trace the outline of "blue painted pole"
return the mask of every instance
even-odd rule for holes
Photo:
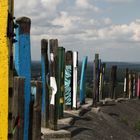
[[[24,119],[24,140],[28,140],[29,134],[29,118],[30,98],[30,92],[31,84],[30,86],[31,76],[31,60],[30,43],[30,32],[31,20],[29,18],[25,17],[21,17],[16,20],[17,25],[18,23],[18,28],[16,29],[17,41],[18,41],[15,45],[15,51],[14,56],[15,64],[15,68],[18,76],[22,76],[25,77],[25,102]]]
[[[85,57],[84,58],[82,64],[81,76],[80,83],[80,102],[81,106],[83,104],[85,104],[85,96],[86,82],[86,70],[88,58],[87,56]]]
[[[42,99],[42,127],[48,127],[49,125],[49,90],[47,85],[48,77],[49,68],[48,55],[48,40],[44,39],[42,39],[41,42],[41,56],[42,72],[42,86],[43,90]]]

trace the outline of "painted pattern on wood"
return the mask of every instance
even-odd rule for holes
[[[65,69],[65,105],[67,106],[71,106],[72,102],[72,86],[71,88],[72,80],[71,81],[72,73],[72,66],[71,65],[67,65]]]
[[[65,90],[64,99],[65,105],[65,109],[72,109],[73,101],[73,52],[71,51],[67,51],[65,54],[65,84],[64,82]]]

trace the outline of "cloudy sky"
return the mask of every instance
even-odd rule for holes
[[[34,60],[40,60],[40,40],[43,38],[49,39],[52,38],[57,38],[59,41],[59,45],[64,47],[68,50],[74,50],[79,52],[79,58],[82,59],[84,55],[89,57],[89,60],[93,61],[95,53],[99,53],[102,60],[107,61],[123,61],[140,62],[140,0],[15,0],[15,16],[18,17],[23,16],[27,16],[31,18],[32,22],[31,32],[32,58]]]

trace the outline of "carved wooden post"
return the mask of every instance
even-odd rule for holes
[[[129,87],[128,85],[129,83],[128,70],[128,69],[127,67],[125,73],[124,86],[124,93],[125,95],[123,96],[127,97],[128,95],[128,93],[129,89],[128,91]]]
[[[81,106],[83,104],[85,104],[85,96],[86,92],[85,94],[86,90],[86,73],[87,63],[88,57],[86,57],[88,56],[84,57],[82,64],[81,76],[80,83],[80,102]]]
[[[129,89],[128,96],[130,100],[131,90],[131,74],[129,72]]]
[[[137,87],[137,98],[140,98],[140,73],[138,73],[138,74]]]
[[[95,54],[94,67],[94,84],[93,88],[94,86],[93,99],[93,105],[97,106],[96,105],[97,100],[98,102],[99,97],[99,93],[98,82],[99,84],[98,79],[98,75],[99,61],[99,54]]]
[[[103,64],[101,62],[100,70],[100,74],[99,87],[99,101],[103,99],[103,81],[104,83],[103,78]]]
[[[48,83],[49,85],[48,80],[49,67],[48,54],[48,40],[44,39],[42,39],[41,42],[41,55],[42,71],[42,86],[43,90],[42,97],[42,127],[48,127],[49,125],[49,92]]]
[[[102,83],[103,81],[102,86],[102,98],[105,98],[104,92],[105,82],[105,75],[106,63],[102,63]]]
[[[132,80],[133,86],[133,88],[132,95],[134,99],[136,96],[136,73],[134,72],[132,76],[133,82]]]
[[[67,50],[66,55],[65,64],[66,62],[65,71],[65,96],[64,94],[65,100],[65,109],[72,109],[72,108],[73,100],[72,102],[73,96],[73,90],[72,92],[73,86],[73,68],[72,63],[73,65],[73,58],[72,60],[73,56],[72,51],[68,51]]]
[[[131,99],[133,95],[132,96],[133,90],[133,82],[132,71],[130,71],[129,74],[129,96],[128,94],[129,99]]]
[[[114,97],[114,100],[117,96],[115,90],[117,82],[117,66],[112,66],[111,71],[111,77],[110,81],[111,79],[110,84],[111,84],[110,87],[110,96],[113,100]]]
[[[33,111],[32,126],[32,140],[41,140],[41,116],[42,100],[42,83],[38,81],[32,81],[31,94],[32,94],[34,98],[33,97],[34,102],[33,107]]]
[[[54,130],[57,130],[57,125],[58,113],[57,109],[58,103],[58,95],[56,94],[57,92],[57,85],[56,81],[57,69],[57,52],[58,46],[58,42],[57,38],[56,40],[51,39],[50,42],[50,82],[51,92],[52,96],[51,94],[50,107],[49,113],[50,121],[50,128]]]
[[[25,94],[24,90],[25,84],[24,85],[25,81],[25,78],[17,77],[15,77],[14,80],[14,89],[13,102],[12,106],[13,112],[13,117],[12,128],[13,140],[23,140],[24,138],[24,94]]]
[[[58,68],[57,73],[57,79],[58,93],[57,93],[59,98],[58,101],[59,101],[58,104],[58,117],[61,118],[63,117],[63,112],[64,98],[64,66],[65,60],[64,62],[65,58],[65,48],[61,47],[59,47],[58,50],[58,55],[57,59],[58,57],[57,61],[58,59],[57,64],[57,70]]]
[[[25,78],[25,105],[24,128],[24,140],[28,140],[29,132],[29,121],[30,115],[29,117],[30,105],[30,92],[31,86],[30,88],[31,74],[31,60],[30,43],[30,32],[31,20],[29,18],[25,17],[21,17],[16,20],[16,24],[17,23],[19,27],[16,30],[16,37],[18,41],[15,46],[15,55],[14,53],[15,61],[15,68],[18,76],[24,76]]]

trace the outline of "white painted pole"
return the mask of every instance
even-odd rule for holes
[[[74,51],[76,52],[73,52],[73,108],[77,109],[75,108],[77,108],[77,77],[78,63],[78,52]]]

